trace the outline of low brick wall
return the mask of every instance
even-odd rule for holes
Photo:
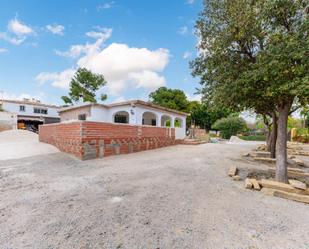
[[[158,148],[176,144],[175,135],[175,128],[140,126],[124,124],[118,124],[98,122],[80,121],[81,122],[41,125],[39,128],[39,141],[52,144],[64,152],[70,153],[83,160],[98,158],[114,155],[137,152],[145,150]]]

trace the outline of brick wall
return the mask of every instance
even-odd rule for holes
[[[175,139],[175,128],[140,126],[124,124],[118,124],[98,122],[80,121],[81,122],[41,125],[39,131],[39,137],[40,141],[54,145],[64,152],[70,153],[83,160],[98,158],[120,154],[130,153],[172,145],[178,143]]]

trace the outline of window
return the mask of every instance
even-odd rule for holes
[[[19,107],[19,111],[24,112],[25,112],[25,107],[26,106],[22,105],[20,106]]]
[[[39,114],[48,114],[48,110],[46,109],[38,108],[34,107],[34,113]]]
[[[86,120],[86,114],[79,114],[78,116],[78,120]]]

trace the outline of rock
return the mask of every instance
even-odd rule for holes
[[[231,166],[229,170],[228,175],[231,177],[236,175],[237,173],[237,167],[235,166]]]
[[[233,178],[232,179],[235,181],[240,181],[241,179],[239,175],[235,175],[231,177]]]
[[[309,204],[309,197],[308,195],[304,195],[300,194],[286,192],[284,191],[276,190],[275,192],[274,190],[273,196],[274,196],[291,200],[304,203]]]
[[[253,186],[254,189],[256,190],[260,190],[261,188],[257,180],[253,178],[251,178],[250,181]]]
[[[306,184],[302,182],[297,180],[289,179],[288,182],[289,180],[289,184],[295,188],[299,189],[306,190]]]
[[[251,189],[252,188],[252,184],[249,178],[246,178],[245,181],[245,188],[247,189]]]
[[[288,159],[292,159],[297,158],[293,155],[288,155]]]
[[[280,182],[269,180],[263,179],[260,181],[259,182],[262,187],[272,188],[270,189],[280,190],[292,193],[302,194],[306,194],[307,193],[303,190],[297,189],[295,188],[289,184],[287,184]]]

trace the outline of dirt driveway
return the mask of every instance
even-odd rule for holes
[[[38,134],[25,130],[10,130],[6,131],[0,132],[0,160],[4,160],[22,158],[39,155],[44,155],[59,152],[57,148],[48,144],[38,142]]]
[[[243,182],[236,182],[227,177],[228,168],[233,164],[243,167],[252,167],[239,159],[240,154],[248,150],[253,145],[247,144],[205,144],[197,146],[189,146],[181,145],[138,153],[82,162],[62,153],[58,153],[14,160],[0,161],[0,248],[33,248],[42,249],[65,248],[112,248],[145,249],[186,248],[191,249],[252,248],[309,249],[309,205],[272,197],[265,196],[261,193],[243,189]]]

